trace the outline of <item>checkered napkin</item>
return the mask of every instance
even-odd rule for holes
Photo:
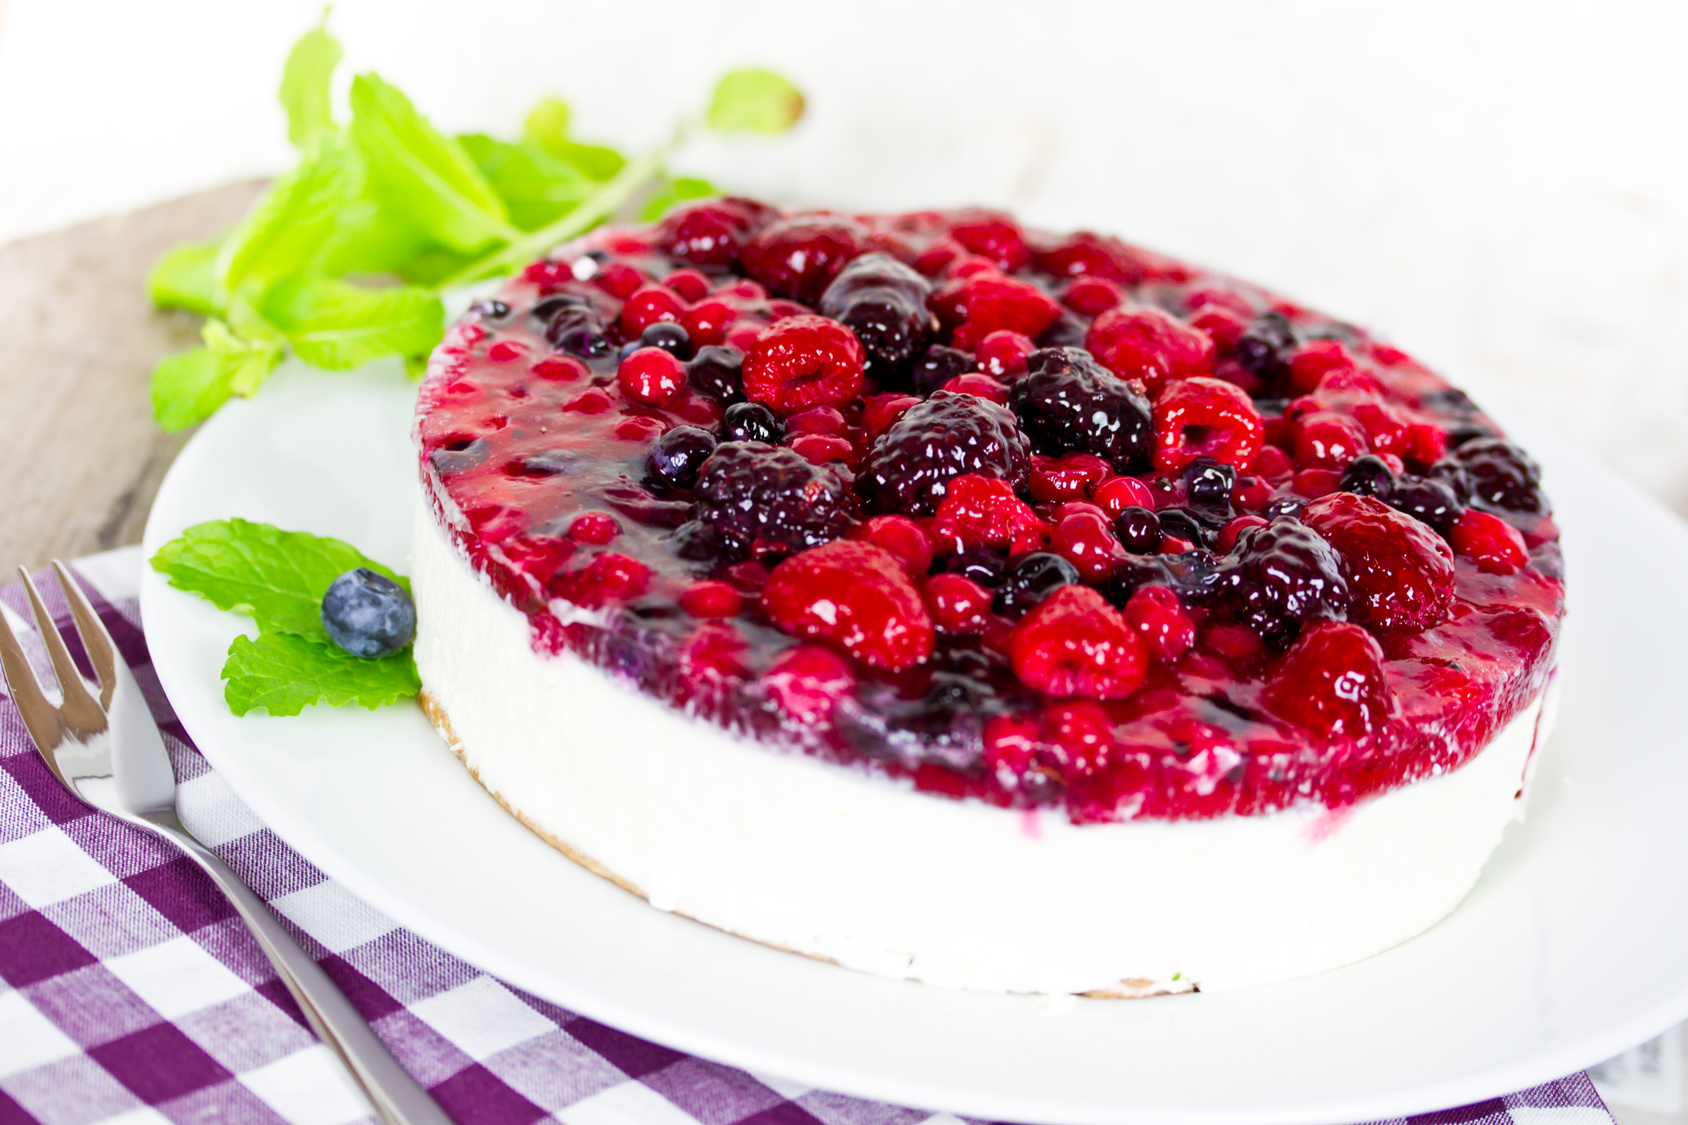
[[[193,864],[151,837],[86,809],[63,792],[36,754],[9,699],[0,698],[0,1122],[290,1122],[326,1125],[370,1119],[368,1106],[321,1045],[224,899]],[[572,1125],[910,1125],[923,1121],[958,1124],[957,1118],[858,1100],[715,1064],[628,1036],[510,987],[394,924],[317,871],[264,826],[238,801],[192,745],[157,686],[138,621],[135,593],[142,559],[133,548],[83,560],[76,569],[102,596],[95,603],[160,721],[180,783],[181,819],[286,919],[400,1060],[458,1122],[516,1125],[552,1119]],[[1415,1124],[1611,1125],[1612,1120],[1586,1076],[1579,1074],[1506,1098],[1412,1119]],[[0,589],[0,610],[26,643],[33,640],[21,587]],[[74,654],[82,656],[54,582],[37,579]]]

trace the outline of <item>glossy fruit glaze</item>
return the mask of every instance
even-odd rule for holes
[[[781,212],[747,200],[695,203],[651,227],[602,231],[533,265],[454,326],[430,362],[415,421],[422,479],[440,523],[475,569],[531,620],[536,652],[572,651],[670,705],[766,742],[909,780],[923,791],[1017,807],[1058,806],[1076,822],[1259,814],[1307,801],[1333,807],[1461,765],[1545,687],[1563,614],[1562,555],[1536,467],[1460,392],[1389,344],[1263,290],[1095,234],[1047,235],[983,210],[880,216]]]

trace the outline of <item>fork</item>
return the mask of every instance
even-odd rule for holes
[[[0,667],[28,732],[51,772],[71,794],[88,805],[172,842],[212,878],[234,906],[319,1038],[335,1052],[382,1121],[392,1125],[451,1125],[451,1119],[401,1066],[314,959],[299,946],[262,901],[237,875],[183,826],[176,812],[176,780],[162,738],[129,668],[118,656],[110,635],[68,569],[56,559],[52,564],[100,686],[97,698],[82,679],[28,572],[19,568],[37,626],[60,687],[61,703],[55,707],[45,694],[4,614],[0,614]]]

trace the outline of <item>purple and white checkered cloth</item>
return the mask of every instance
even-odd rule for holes
[[[368,1106],[311,1032],[253,941],[208,879],[165,844],[82,807],[62,790],[36,754],[9,699],[0,697],[0,1125],[228,1121],[330,1125],[371,1119]],[[717,1065],[635,1038],[520,992],[402,929],[325,877],[259,822],[200,757],[159,691],[150,665],[134,596],[142,559],[131,549],[85,559],[76,568],[104,597],[97,606],[160,720],[179,780],[181,818],[288,921],[400,1060],[459,1122],[516,1125],[555,1120],[571,1125],[911,1125],[923,1121],[959,1123],[955,1117],[863,1101]],[[1415,1125],[1611,1125],[1612,1119],[1585,1074],[1577,1074],[1513,1096],[1411,1119]],[[27,644],[34,637],[20,586],[0,589],[0,610]],[[80,653],[54,582],[38,580],[75,652]]]

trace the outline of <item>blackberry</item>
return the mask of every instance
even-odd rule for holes
[[[1546,510],[1545,500],[1540,491],[1540,470],[1534,461],[1520,448],[1499,438],[1488,437],[1471,440],[1459,446],[1451,456],[1452,460],[1464,469],[1471,482],[1473,498],[1483,506],[1533,514],[1543,514]]]
[[[1161,522],[1154,510],[1132,505],[1121,510],[1115,518],[1114,525],[1115,532],[1125,550],[1133,554],[1150,555],[1158,551],[1163,538]]]
[[[687,375],[690,386],[699,393],[725,403],[741,403],[744,398],[742,376],[743,354],[739,349],[729,346],[710,345],[699,349],[687,364]],[[739,437],[732,440],[771,440],[766,438],[749,438]]]
[[[931,516],[945,495],[947,481],[967,473],[1005,480],[1018,487],[1024,484],[1029,467],[1030,446],[1010,410],[972,394],[940,391],[908,409],[874,441],[862,463],[857,482],[858,491],[879,511]]]
[[[697,426],[683,425],[669,430],[655,441],[646,455],[646,471],[650,478],[657,483],[671,488],[688,489],[696,483],[700,468],[716,447],[716,438],[708,431]]]
[[[1313,620],[1345,620],[1351,596],[1342,572],[1340,556],[1328,541],[1295,519],[1280,518],[1264,527],[1245,528],[1224,564],[1220,581],[1228,605],[1237,618],[1255,630],[1270,647],[1287,649],[1300,633],[1304,623]]]
[[[925,302],[932,292],[930,283],[918,273],[885,253],[870,253],[855,259],[834,279],[820,298],[819,312],[852,328],[863,347],[866,360],[863,370],[884,389],[889,389],[930,335],[934,324]]]
[[[766,444],[775,444],[784,439],[784,427],[772,411],[760,403],[739,402],[727,408],[723,415],[721,434],[723,440],[737,442],[760,442]]]
[[[1464,509],[1453,488],[1446,481],[1423,478],[1408,474],[1402,476],[1389,494],[1379,497],[1390,506],[1434,528],[1446,537]]]
[[[1082,451],[1103,456],[1122,474],[1147,471],[1154,433],[1152,413],[1148,401],[1128,384],[1097,364],[1088,352],[1076,347],[1034,351],[1028,359],[1028,373],[1012,386],[1009,402],[1037,451],[1052,457]]]
[[[697,518],[714,529],[722,557],[734,560],[791,554],[837,539],[855,522],[856,502],[847,480],[831,467],[813,465],[794,450],[759,443],[731,441],[718,446],[701,467],[696,490],[700,501]]]
[[[1026,555],[1014,564],[993,600],[993,611],[1012,617],[1023,616],[1061,586],[1081,584],[1081,577],[1076,567],[1062,556],[1049,552],[1034,552]]]
[[[1372,496],[1387,502],[1395,483],[1393,472],[1381,458],[1373,454],[1366,454],[1351,462],[1343,473],[1338,486],[1340,490],[1366,496]]]
[[[532,315],[545,323],[544,336],[553,347],[584,358],[597,358],[608,354],[613,347],[605,331],[605,319],[601,311],[584,296],[571,292],[563,292],[541,300],[532,308]]]
[[[908,388],[913,394],[923,397],[929,396],[955,377],[976,370],[975,361],[970,354],[961,350],[940,345],[932,345],[915,363],[909,375]]]

